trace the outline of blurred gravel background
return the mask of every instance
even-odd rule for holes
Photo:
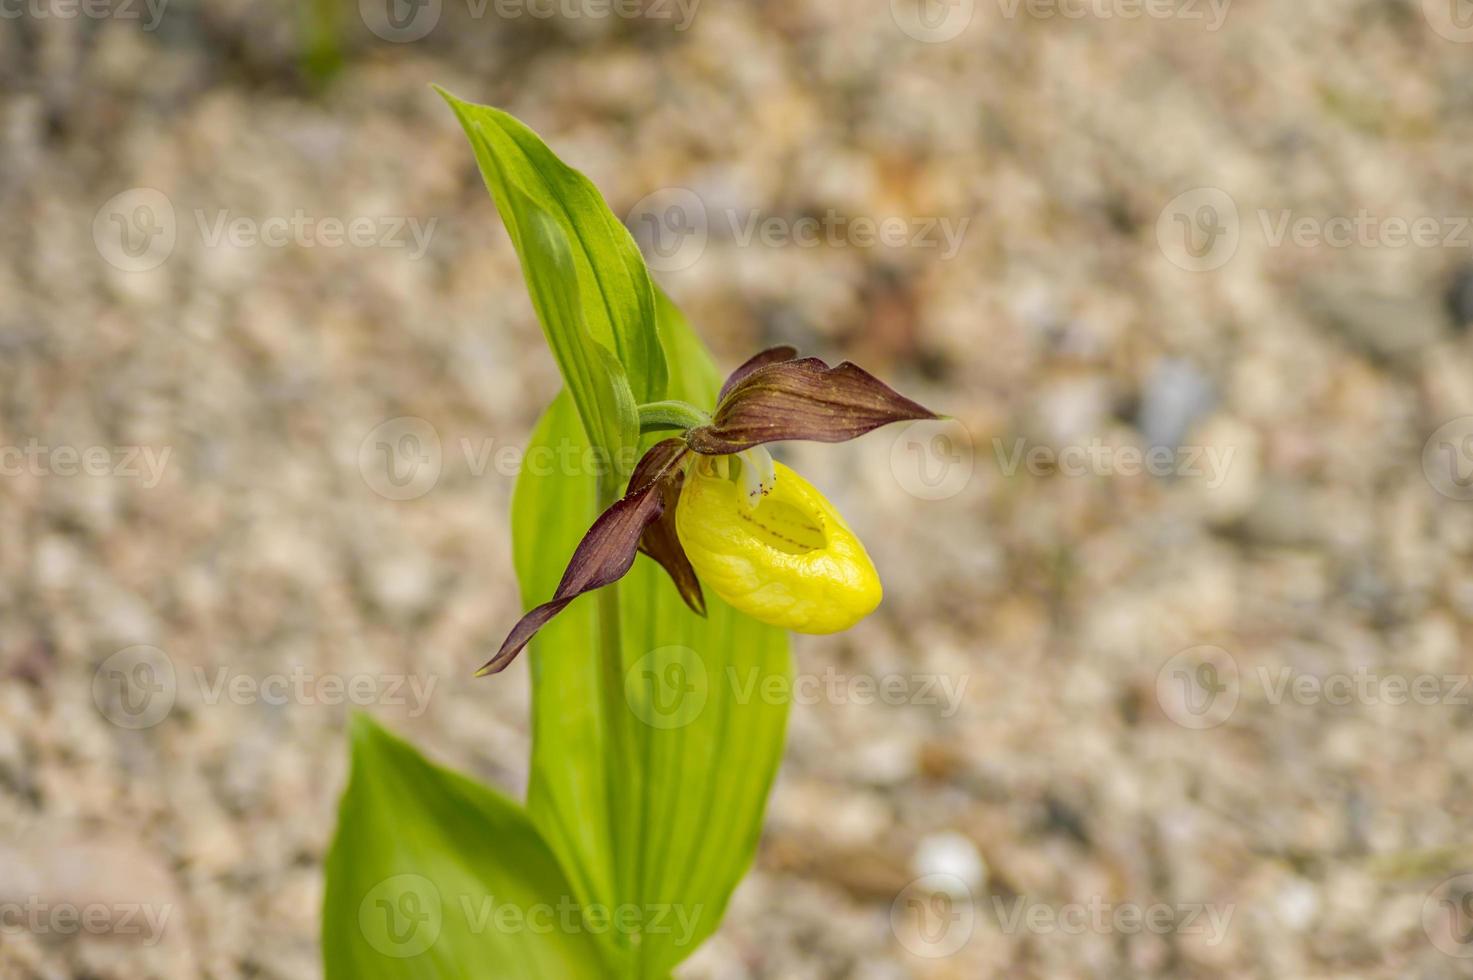
[[[565,0],[546,18],[515,5],[192,2],[88,8],[53,0],[0,4],[0,909],[0,978],[316,977],[320,866],[344,777],[346,705],[318,681],[368,678],[371,711],[437,757],[519,794],[527,760],[526,661],[494,681],[469,676],[517,613],[506,518],[518,447],[557,384],[512,253],[459,129],[428,83],[513,111],[597,183],[727,368],[770,342],[856,360],[958,420],[790,454],[866,540],[888,585],[882,610],[848,635],[796,640],[800,698],[760,854],[721,931],[680,973],[687,978],[1452,977],[1473,975],[1472,728],[1473,498],[1473,228],[1473,37],[1456,2],[1401,0],[972,1],[647,0],[634,16],[593,16],[593,0]],[[171,909],[161,941],[18,924],[13,910],[37,904]],[[373,454],[383,440],[426,452],[407,490]],[[233,232],[299,216],[303,232],[273,245]],[[333,246],[328,222],[357,220],[370,240]],[[889,220],[899,237],[873,243],[864,225]],[[865,694],[894,674],[896,697]]]

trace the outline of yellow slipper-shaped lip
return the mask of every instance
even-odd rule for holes
[[[701,581],[737,609],[765,623],[803,633],[831,633],[847,629],[874,610],[882,599],[882,588],[877,572],[862,544],[822,493],[788,467],[777,462],[774,489],[752,508],[743,503],[737,483],[719,474],[710,459],[701,459],[689,468],[675,517],[680,543]]]

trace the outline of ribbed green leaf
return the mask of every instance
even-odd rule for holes
[[[663,977],[716,929],[731,893],[752,861],[767,796],[782,753],[787,711],[786,698],[763,698],[764,685],[789,677],[790,664],[786,634],[744,617],[712,595],[707,620],[687,609],[662,568],[643,556],[617,588],[617,606],[605,596],[583,596],[541,632],[532,645],[534,747],[528,809],[584,902],[637,906],[641,930],[604,935],[620,977]],[[590,475],[527,470],[519,478],[513,505],[514,553],[524,601],[529,606],[553,594],[567,559],[598,508],[595,481]],[[670,396],[710,408],[720,382],[710,357],[667,298],[657,297],[663,343],[670,357]],[[528,458],[548,447],[585,445],[572,404],[565,393],[547,410],[533,437]],[[609,651],[599,635],[601,623],[618,620],[618,649]]]
[[[547,328],[546,335],[576,405],[585,431],[620,473],[626,476],[636,457],[639,428],[638,413],[623,368],[608,349],[588,336],[568,237],[551,216],[514,188],[509,192],[519,214],[519,221],[528,250],[524,265],[525,277],[534,305]]]
[[[654,290],[642,258],[630,233],[609,210],[600,193],[584,175],[562,163],[530,129],[508,114],[494,108],[467,103],[439,90],[456,114],[468,136],[481,171],[520,258],[533,301],[566,382],[596,444],[607,421],[594,421],[591,410],[595,395],[590,386],[625,383],[635,403],[663,399],[667,381],[666,362],[656,324]],[[600,359],[588,345],[614,356]],[[561,235],[537,225],[550,223]]]
[[[600,917],[587,920],[556,860],[520,807],[474,781],[434,765],[362,715],[353,722],[351,777],[341,803],[337,834],[326,862],[326,892],[323,909],[323,945],[326,980],[444,980],[496,977],[559,980],[608,976],[591,929],[609,927]]]

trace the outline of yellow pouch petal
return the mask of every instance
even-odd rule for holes
[[[715,460],[702,457],[689,469],[676,513],[677,532],[687,556],[702,582],[737,609],[765,623],[803,633],[830,633],[845,630],[877,608],[883,594],[879,577],[865,549],[831,504],[806,480],[781,463],[775,464],[775,488],[754,507],[743,506],[737,483],[718,472]]]

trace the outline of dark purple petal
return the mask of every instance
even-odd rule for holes
[[[699,580],[685,553],[676,529],[675,513],[684,473],[673,472],[662,481],[662,491],[664,495],[664,508],[659,518],[647,526],[640,541],[640,551],[659,563],[668,573],[680,594],[692,611],[702,616],[706,615],[705,601]]]
[[[552,619],[578,596],[617,581],[632,568],[643,531],[660,518],[666,503],[663,483],[686,452],[679,439],[667,439],[650,448],[636,466],[628,492],[597,519],[577,547],[553,598],[526,613],[507,636],[497,654],[477,672],[477,676],[499,672],[512,662],[540,628]]]
[[[732,372],[725,381],[717,397],[718,405],[732,388],[757,369],[771,364],[794,360],[797,355],[797,349],[790,346],[783,345],[767,349],[753,356]]]
[[[628,490],[632,491],[645,488],[654,481],[667,477],[674,471],[682,458],[688,451],[682,439],[671,437],[663,440],[650,447],[636,464],[629,481]]]
[[[935,413],[901,395],[853,363],[845,362],[832,369],[816,357],[761,365],[734,384],[718,404],[712,424],[690,430],[685,437],[690,448],[702,454],[718,455],[735,453],[765,443],[788,440],[804,440],[831,443],[849,440],[891,422],[939,417]]]

